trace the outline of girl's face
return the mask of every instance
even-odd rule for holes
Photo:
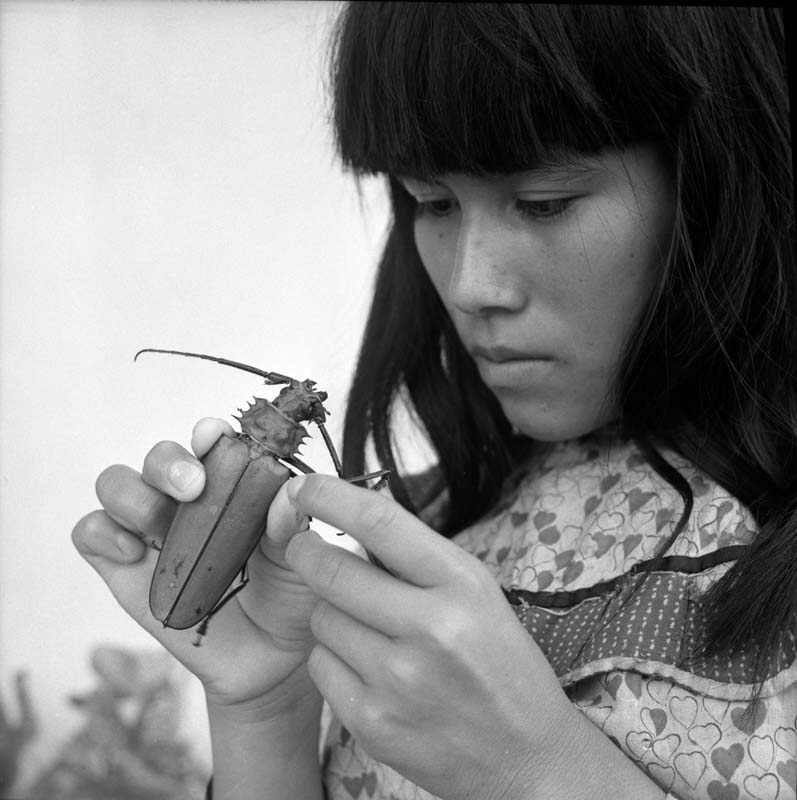
[[[418,203],[414,235],[419,255],[486,385],[494,392],[510,422],[523,433],[538,440],[559,441],[583,435],[612,420],[616,413],[613,397],[623,345],[657,279],[672,229],[675,202],[673,183],[655,148],[641,145],[621,152],[608,152],[599,157],[577,157],[526,172],[482,178],[459,173],[445,174],[431,185],[403,177],[402,184]]]

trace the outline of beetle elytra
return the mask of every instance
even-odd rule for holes
[[[277,397],[270,401],[258,397],[238,418],[242,433],[220,438],[202,460],[206,471],[206,485],[197,500],[179,505],[162,545],[150,587],[149,602],[152,615],[167,627],[180,630],[199,624],[197,644],[206,631],[209,619],[247,583],[246,564],[264,531],[269,508],[280,487],[296,471],[307,473],[314,471],[297,457],[297,450],[308,433],[302,422],[312,422],[317,426],[330,453],[336,472],[341,474],[341,463],[325,425],[327,412],[323,405],[328,393],[316,389],[314,380],[301,381],[279,373],[267,372],[242,363],[203,354],[149,348],[138,352],[135,358],[144,352],[164,353],[204,359],[263,376],[267,385],[284,385]],[[383,478],[387,470],[348,479],[354,483]],[[241,581],[233,587],[237,575]]]

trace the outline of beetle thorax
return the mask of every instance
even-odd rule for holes
[[[249,405],[249,409],[243,410],[239,419],[242,432],[250,437],[263,446],[269,451],[283,458],[287,458],[296,454],[305,437],[308,435],[305,427],[287,415],[274,404],[261,398],[255,398],[255,402]]]

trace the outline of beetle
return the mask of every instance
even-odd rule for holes
[[[263,533],[269,508],[280,487],[295,472],[311,473],[315,471],[297,457],[297,451],[308,434],[303,422],[313,422],[321,433],[338,475],[342,472],[341,463],[325,424],[328,413],[323,404],[328,395],[311,380],[301,380],[220,357],[182,351],[147,348],[136,353],[134,361],[143,353],[161,353],[203,359],[259,375],[267,385],[284,385],[272,402],[259,397],[237,416],[242,431],[234,435],[222,435],[202,459],[206,474],[206,485],[196,501],[180,503],[162,544],[150,587],[149,602],[151,613],[166,627],[182,630],[198,624],[196,646],[206,632],[211,617],[247,584],[246,564]],[[375,489],[380,489],[388,470],[347,479],[356,483],[379,479]],[[239,584],[232,586],[238,575]]]

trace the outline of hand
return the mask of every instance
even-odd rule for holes
[[[389,499],[330,477],[313,475],[292,480],[286,490],[298,513],[320,519],[349,533],[400,577],[394,577],[349,552],[323,541],[313,530],[296,534],[287,546],[286,561],[321,598],[311,617],[311,628],[318,642],[307,663],[311,676],[340,719],[370,755],[436,795],[460,800],[540,796],[530,791],[550,784],[541,772],[561,767],[562,752],[571,752],[567,738],[575,713],[545,657],[514,615],[493,576],[479,560],[433,531]]]
[[[306,659],[313,642],[308,620],[317,598],[284,561],[285,541],[304,525],[288,502],[284,489],[272,503],[276,525],[271,524],[271,511],[266,535],[248,562],[249,584],[215,615],[200,648],[194,646],[195,634],[192,630],[178,631],[163,627],[150,613],[147,595],[158,553],[144,542],[156,545],[163,540],[178,502],[196,499],[204,488],[205,475],[200,461],[175,442],[160,442],[147,453],[141,474],[123,465],[110,466],[97,478],[96,491],[103,508],[84,517],[75,527],[72,535],[76,548],[105,581],[122,607],[203,682],[210,704],[246,709],[252,717],[276,714],[299,696],[318,695],[306,673]],[[232,434],[232,428],[221,420],[204,419],[196,425],[191,443],[197,457],[203,456],[222,433]]]

